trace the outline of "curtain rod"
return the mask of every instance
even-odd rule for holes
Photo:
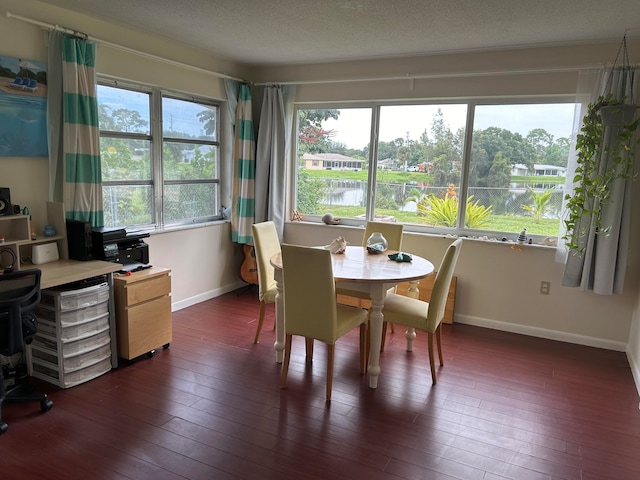
[[[253,83],[252,85],[258,86],[281,85],[329,84],[336,83],[345,83],[381,81],[413,80],[447,78],[461,78],[503,75],[536,74],[570,72],[593,68],[602,68],[606,65],[600,64],[598,65],[591,65],[568,67],[563,67],[540,69],[501,70],[497,71],[476,71],[457,73],[410,74],[394,76],[359,78],[330,79],[320,80],[305,80],[286,82],[271,82]]]
[[[75,30],[57,25],[50,24],[33,19],[16,15],[8,11],[5,16],[34,25],[36,25],[44,29],[60,31],[85,38],[106,46],[115,49],[154,60],[160,61],[168,64],[210,75],[220,78],[233,80],[245,83],[249,82],[244,79],[213,71],[168,59],[145,52],[127,47],[107,41],[96,38]]]

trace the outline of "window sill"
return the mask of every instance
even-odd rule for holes
[[[192,224],[186,224],[171,226],[160,227],[155,229],[141,230],[148,233],[153,236],[153,235],[169,233],[186,230],[202,228],[218,225],[226,223],[230,223],[230,219],[222,219],[220,220],[213,220],[205,222]]]

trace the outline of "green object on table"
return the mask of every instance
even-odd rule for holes
[[[389,259],[393,260],[397,262],[411,262],[413,258],[409,254],[401,252],[396,252],[398,253],[390,254],[388,255]]]

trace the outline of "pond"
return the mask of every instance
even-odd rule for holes
[[[523,205],[533,205],[534,201],[529,186],[537,193],[542,193],[551,188],[555,188],[548,205],[548,210],[545,216],[551,218],[558,218],[562,207],[563,191],[563,185],[553,184],[535,184],[513,183],[507,188],[469,187],[469,196],[473,196],[473,201],[487,207],[491,206],[494,214],[501,215],[524,215]],[[422,195],[432,194],[442,197],[446,192],[446,187],[430,187],[425,184],[411,183],[388,183],[378,182],[376,189],[378,195],[390,196],[394,199],[399,211],[415,212],[417,208],[416,203],[412,198],[418,198]],[[327,207],[338,206],[365,206],[367,181],[327,179],[327,193],[323,202]]]

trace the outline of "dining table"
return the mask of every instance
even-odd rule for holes
[[[367,293],[371,301],[369,325],[371,346],[368,365],[369,383],[370,388],[376,389],[381,371],[379,362],[384,318],[382,310],[388,290],[401,282],[409,282],[408,296],[418,298],[418,281],[434,273],[434,266],[429,260],[413,254],[409,254],[411,261],[397,261],[388,257],[398,251],[388,250],[384,252],[370,253],[364,246],[346,246],[344,253],[331,253],[334,280],[342,287]],[[276,362],[282,363],[284,357],[286,313],[284,309],[284,297],[282,267],[282,258],[280,253],[276,253],[269,260],[274,269],[277,293],[275,305],[276,325],[276,340],[274,344],[276,355]]]

